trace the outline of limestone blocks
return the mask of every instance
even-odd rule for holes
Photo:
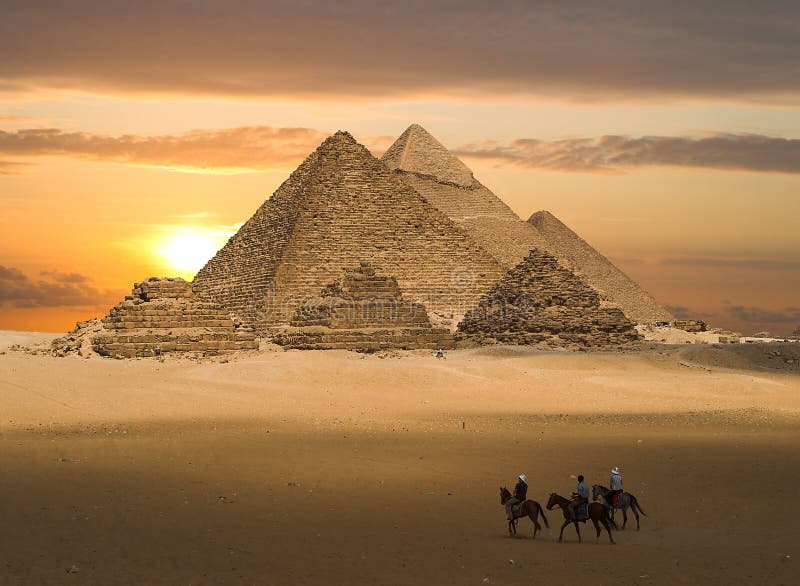
[[[171,353],[201,353],[206,356],[242,350],[254,350],[259,347],[253,330],[243,327],[232,318],[229,312],[217,304],[197,295],[192,291],[191,284],[179,278],[151,278],[134,285],[132,295],[110,310],[109,314],[102,320],[103,330],[92,337],[92,349],[104,356],[132,358]]]
[[[309,349],[353,349],[362,350],[436,348],[453,348],[453,339],[448,330],[433,328],[423,305],[403,297],[396,278],[377,274],[368,263],[362,262],[356,267],[345,270],[341,279],[324,287],[319,296],[311,299],[298,308],[291,321],[291,327],[278,329],[273,332],[273,340],[277,343],[288,347]]]

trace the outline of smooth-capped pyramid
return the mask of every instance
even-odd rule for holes
[[[474,178],[464,163],[451,153],[419,125],[415,124],[408,128],[384,154],[382,161],[404,181],[454,221],[508,270],[520,263],[533,248],[549,252],[566,268],[585,277],[591,287],[596,289],[605,303],[618,306],[631,319],[638,322],[670,321],[673,317],[639,286],[590,247],[594,255],[573,253],[574,243],[548,230],[540,231],[538,222],[524,222],[493,193]],[[604,259],[606,264],[597,262],[597,257]]]
[[[534,249],[481,299],[477,308],[468,312],[458,327],[459,331],[483,343],[490,341],[513,344],[576,348],[600,348],[617,346],[638,340],[638,335],[632,323],[619,308],[602,307],[598,293],[582,278],[560,265],[554,257],[546,252]]]
[[[431,203],[461,225],[472,228],[472,220],[477,218],[507,221],[519,221],[519,217],[504,203],[476,179],[468,167],[418,124],[412,124],[382,156],[381,161],[390,169],[396,172],[402,180],[416,190]],[[522,259],[524,253],[515,263]]]
[[[424,305],[434,325],[454,327],[459,319],[504,272],[500,264],[456,226],[453,221],[400,180],[347,133],[339,131],[321,144],[256,212],[194,278],[194,289],[216,300],[259,331],[278,326],[287,326],[299,307],[360,260],[369,263],[378,273],[395,276],[406,298]]]
[[[392,169],[402,169],[411,172],[435,177],[441,181],[464,187],[471,187],[475,181],[471,170],[436,139],[418,124],[412,124],[406,130],[383,155],[382,161]]]
[[[559,260],[570,266],[579,267],[582,274],[603,297],[611,299],[634,321],[646,323],[674,320],[673,316],[643,289],[605,257],[548,211],[535,212],[527,221],[534,226],[549,244],[552,250],[558,251]]]

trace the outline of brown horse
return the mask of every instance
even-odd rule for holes
[[[535,538],[537,533],[543,530],[537,519],[540,514],[544,522],[545,526],[549,528],[549,524],[542,507],[538,502],[531,500],[525,500],[519,508],[513,520],[508,522],[508,529],[510,537],[516,535],[516,519],[526,516],[533,522],[534,526],[533,538]],[[506,487],[500,487],[500,504],[505,506],[506,502],[510,499],[512,495]]]
[[[612,526],[616,529],[616,525],[609,515],[609,510],[607,506],[601,503],[593,502],[588,504],[587,508],[589,517],[596,529],[597,535],[596,540],[598,540],[601,532],[600,523],[603,525],[608,533],[611,544],[615,544],[610,528]],[[558,542],[562,541],[564,528],[572,522],[574,525],[580,542],[582,541],[578,523],[583,522],[585,523],[587,519],[577,519],[573,518],[568,508],[570,500],[555,493],[551,493],[547,505],[547,510],[552,510],[555,505],[559,506],[562,510],[565,520],[562,526]]]

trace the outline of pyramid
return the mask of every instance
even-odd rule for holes
[[[393,275],[408,299],[423,304],[435,325],[454,327],[459,319],[504,272],[500,264],[457,227],[453,221],[400,180],[346,132],[337,132],[320,145],[195,276],[193,288],[215,300],[260,331],[288,326],[298,308],[359,261],[365,261],[382,274]]]
[[[581,273],[603,297],[609,299],[622,308],[628,317],[637,322],[643,323],[666,322],[674,320],[673,316],[650,295],[606,258],[548,211],[535,212],[527,221],[535,227],[549,244],[552,250],[557,251],[559,260],[568,266],[578,267]]]
[[[468,312],[458,327],[459,331],[481,343],[492,342],[574,348],[602,348],[622,345],[637,340],[638,336],[633,324],[619,308],[603,307],[599,295],[586,281],[559,264],[555,257],[544,251],[533,249],[523,261],[516,266],[480,300],[478,307]]]
[[[112,309],[102,321],[102,331],[92,337],[91,344],[94,350],[104,356],[126,358],[154,356],[158,352],[165,354],[188,352],[214,355],[241,350],[258,350],[254,332],[231,318],[230,313],[219,305],[194,293],[191,284],[179,278],[150,278],[134,285],[132,294]]]
[[[433,328],[423,305],[404,298],[395,277],[379,275],[367,262],[360,262],[358,267],[346,269],[341,279],[326,286],[317,297],[310,299],[298,308],[291,321],[291,327],[283,329],[274,335],[273,341],[281,345],[303,349],[348,349],[363,350],[439,348],[452,348],[455,344],[450,330]]]
[[[457,222],[463,223],[473,218],[491,218],[509,221],[519,221],[518,216],[505,204],[475,178],[469,168],[423,128],[417,124],[412,124],[382,156],[381,161],[390,169],[398,173],[401,179],[416,190],[431,203]]]
[[[517,266],[534,248],[549,252],[566,268],[585,277],[589,284],[599,292],[604,303],[619,306],[631,320],[643,322],[668,321],[673,317],[648,294],[587,244],[581,240],[594,254],[576,254],[574,242],[548,229],[540,230],[538,222],[522,220],[492,192],[473,177],[471,171],[422,127],[415,124],[408,128],[384,154],[381,160],[403,181],[449,217],[507,269]]]

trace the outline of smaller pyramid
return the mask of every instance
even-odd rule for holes
[[[621,307],[627,316],[634,321],[641,323],[670,322],[675,318],[647,292],[618,268],[613,263],[584,240],[551,213],[546,211],[540,211],[533,214],[528,221],[546,240],[551,248],[557,252],[559,260],[567,266],[578,269],[581,273],[601,295],[605,299]]]
[[[258,346],[254,332],[232,318],[230,313],[218,304],[195,294],[192,290],[191,284],[179,278],[151,278],[135,284],[131,295],[112,309],[102,321],[102,331],[91,338],[92,349],[103,356],[122,358],[145,357],[170,353],[201,353],[205,355],[214,355],[241,350],[257,350]]]
[[[534,248],[523,261],[515,267],[480,300],[478,307],[467,313],[458,327],[459,331],[480,343],[498,343],[570,348],[606,348],[624,345],[639,338],[632,322],[618,308],[602,307],[599,295],[585,280],[561,266],[551,254]]]
[[[342,278],[324,287],[319,296],[311,299],[298,308],[291,320],[291,326],[272,336],[275,343],[294,348],[313,349],[383,350],[388,349],[450,348],[455,344],[449,330],[433,328],[424,306],[420,303],[404,298],[395,277],[378,275],[368,263],[361,262],[357,268],[346,268]]]

